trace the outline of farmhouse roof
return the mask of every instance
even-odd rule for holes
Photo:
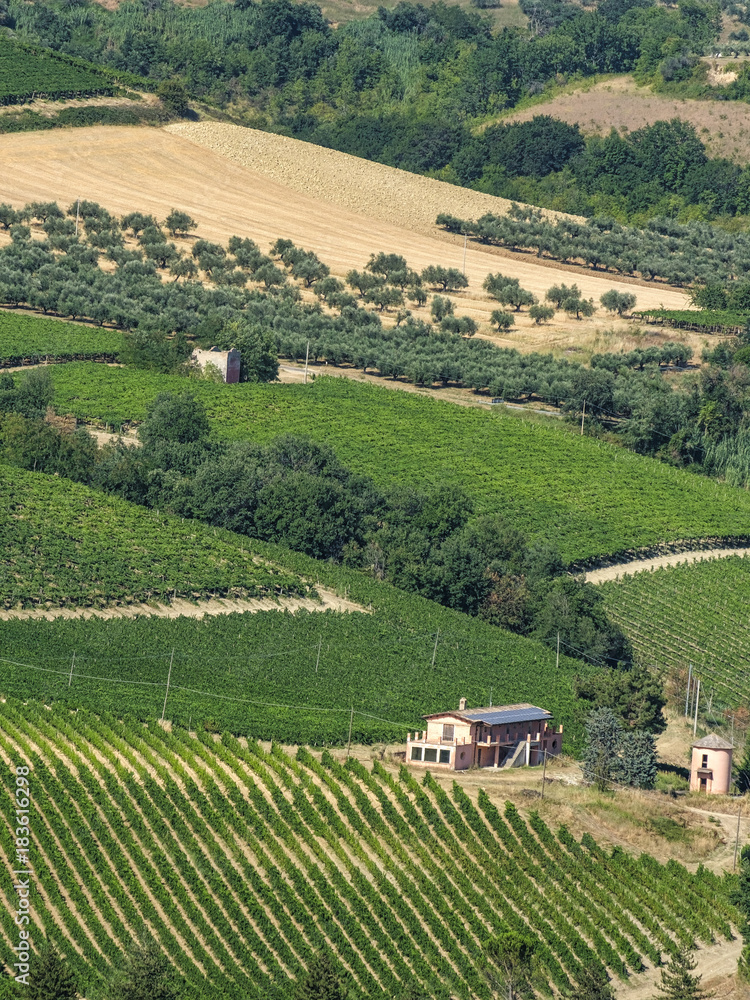
[[[489,725],[507,724],[536,721],[548,720],[552,718],[551,713],[527,702],[513,705],[481,707],[461,710],[451,710],[424,716],[425,719],[433,719],[449,715],[463,719],[470,722],[483,722]]]
[[[733,749],[733,745],[715,734],[709,734],[708,736],[692,744],[692,748],[721,749]]]

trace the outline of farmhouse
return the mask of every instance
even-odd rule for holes
[[[239,382],[241,355],[234,347],[228,351],[221,351],[215,346],[208,350],[197,349],[193,351],[192,358],[205,371],[206,365],[210,363],[215,366],[223,377],[224,382],[233,384]]]
[[[690,791],[697,791],[709,794],[728,794],[730,789],[733,745],[714,734],[710,734],[692,745],[692,755],[690,785]]]
[[[425,716],[427,727],[424,731],[407,734],[406,762],[416,766],[427,764],[453,770],[461,770],[473,767],[505,768],[541,764],[545,755],[556,756],[562,751],[562,725],[557,729],[551,725],[551,714],[547,711],[527,703],[466,709],[466,699],[461,699],[458,711],[448,711]]]

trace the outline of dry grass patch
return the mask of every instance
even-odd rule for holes
[[[676,117],[692,123],[711,156],[729,158],[743,164],[750,160],[750,105],[740,101],[723,102],[682,99],[654,94],[648,87],[638,87],[630,75],[606,78],[593,86],[560,95],[547,102],[508,116],[504,121],[527,121],[537,114],[548,114],[572,124],[579,124],[584,134],[607,134],[612,127],[622,132],[632,131],[661,120],[667,120]],[[721,86],[729,83],[732,70],[726,67],[741,60],[709,59],[710,72]]]

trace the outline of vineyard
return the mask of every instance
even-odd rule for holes
[[[122,346],[122,335],[115,331],[86,327],[79,324],[65,323],[56,320],[10,312],[0,312],[0,366],[7,367],[41,363],[47,361],[115,361]]]
[[[24,102],[35,97],[60,98],[102,96],[115,94],[117,88],[103,73],[79,60],[64,56],[50,50],[18,44],[4,37],[0,37],[0,104],[4,105]]]
[[[737,335],[745,330],[748,320],[748,314],[744,312],[738,312],[726,310],[681,310],[651,309],[646,311],[636,310],[633,315],[650,324],[664,324],[679,329],[691,330],[703,333],[717,333],[728,336]]]
[[[650,573],[641,573],[601,585],[609,615],[628,635],[636,652],[645,663],[685,672],[690,661],[702,684],[702,711],[723,705],[750,704],[750,625],[747,618],[747,609],[750,602],[750,561],[740,556],[696,563],[689,566],[662,568]]]
[[[194,598],[208,594],[251,596],[280,593],[305,593],[307,588],[297,576],[254,559],[243,538],[193,522],[183,522],[100,493],[69,481],[0,466],[0,542],[2,546],[4,571],[0,579],[0,608],[59,607],[100,607],[113,602],[125,604],[176,597]]]
[[[744,491],[700,478],[598,440],[581,438],[577,430],[545,418],[527,419],[512,413],[487,412],[341,379],[318,379],[312,385],[224,386],[198,381],[188,385],[204,403],[216,432],[225,437],[267,441],[283,433],[303,434],[331,445],[342,461],[385,487],[409,483],[419,489],[431,484],[454,483],[471,495],[477,512],[501,512],[528,534],[553,538],[567,560],[580,560],[677,539],[740,536],[747,531],[750,496]],[[56,408],[85,420],[116,426],[143,419],[148,402],[162,391],[182,392],[186,380],[133,369],[73,364],[53,369]]]
[[[208,734],[130,725],[114,717],[8,702],[0,706],[0,748],[10,797],[10,765],[27,764],[33,813],[30,850],[37,893],[33,907],[35,940],[43,931],[70,959],[83,994],[97,988],[134,936],[147,929],[184,976],[186,1000],[285,996],[318,952],[328,951],[343,982],[359,996],[385,998],[413,988],[423,996],[490,997],[485,973],[487,939],[513,928],[536,941],[543,981],[567,989],[586,964],[604,965],[616,979],[664,960],[681,945],[729,939],[737,919],[720,879],[703,869],[692,875],[681,865],[602,849],[586,834],[580,844],[564,827],[554,832],[536,812],[526,818],[509,802],[504,807],[481,790],[475,799],[456,784],[447,792],[427,774],[421,783],[407,772],[320,757],[300,748],[295,757],[226,735],[218,742]],[[17,937],[9,883],[0,919],[5,962]],[[4,856],[14,856],[13,833],[5,820],[0,829]]]
[[[16,491],[36,498],[29,535],[14,524],[11,544],[15,563],[15,601],[63,603],[50,595],[66,594],[68,603],[103,600],[104,592],[121,601],[134,597],[134,580],[147,579],[155,597],[163,573],[162,596],[186,593],[188,581],[210,586],[274,587],[288,593],[304,589],[301,578],[349,597],[371,613],[317,613],[269,611],[196,619],[8,620],[0,633],[4,693],[129,712],[143,720],[156,718],[163,712],[170,670],[168,718],[268,739],[321,744],[346,741],[350,721],[355,742],[402,739],[406,729],[418,725],[422,714],[456,703],[463,695],[477,704],[500,698],[505,702],[539,701],[566,723],[566,745],[573,748],[580,737],[582,708],[572,692],[572,675],[588,668],[564,656],[557,671],[553,650],[347,569],[232,534],[177,521],[51,478],[15,473]],[[71,538],[82,539],[76,563],[59,555]]]

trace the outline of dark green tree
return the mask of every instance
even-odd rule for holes
[[[584,776],[602,790],[608,788],[617,754],[622,727],[611,709],[603,708],[590,713],[586,721],[586,748],[584,754]]]
[[[668,964],[661,972],[661,981],[657,986],[660,996],[653,999],[660,1000],[665,997],[669,1000],[708,1000],[715,995],[704,991],[701,987],[701,975],[692,975],[697,966],[696,960],[692,957],[690,949],[683,946],[676,954],[672,955]]]
[[[303,978],[298,981],[294,993],[294,1000],[346,1000],[347,992],[341,976],[328,952],[320,952],[313,957]]]
[[[166,218],[165,222],[165,226],[170,234],[174,237],[179,233],[185,235],[196,228],[196,223],[189,214],[181,210],[173,209]]]
[[[33,956],[30,963],[29,984],[23,994],[31,1000],[75,1000],[77,994],[75,978],[62,955],[46,940],[39,952]]]
[[[605,669],[576,679],[575,688],[578,697],[590,702],[593,708],[610,708],[626,727],[658,735],[666,729],[666,721],[663,711],[667,701],[662,678],[657,674],[639,665],[628,669]]]
[[[146,418],[139,428],[138,435],[145,447],[166,442],[183,444],[200,440],[208,435],[210,429],[208,418],[202,403],[187,390],[178,395],[170,393],[160,393],[148,407]]]
[[[487,960],[485,975],[492,991],[506,1000],[511,1000],[533,996],[533,981],[535,970],[536,942],[532,939],[514,931],[507,931],[490,939],[485,945],[485,953]]]
[[[616,1000],[615,995],[605,968],[600,965],[590,964],[584,966],[576,980],[574,990],[563,994],[565,1000]]]
[[[124,958],[122,966],[113,976],[106,995],[109,1000],[178,1000],[182,994],[178,975],[155,941],[150,938],[142,938],[137,944],[133,944]]]
[[[162,81],[157,88],[156,93],[159,98],[166,109],[173,114],[179,116],[185,116],[189,110],[188,94],[181,82],[176,79]]]

